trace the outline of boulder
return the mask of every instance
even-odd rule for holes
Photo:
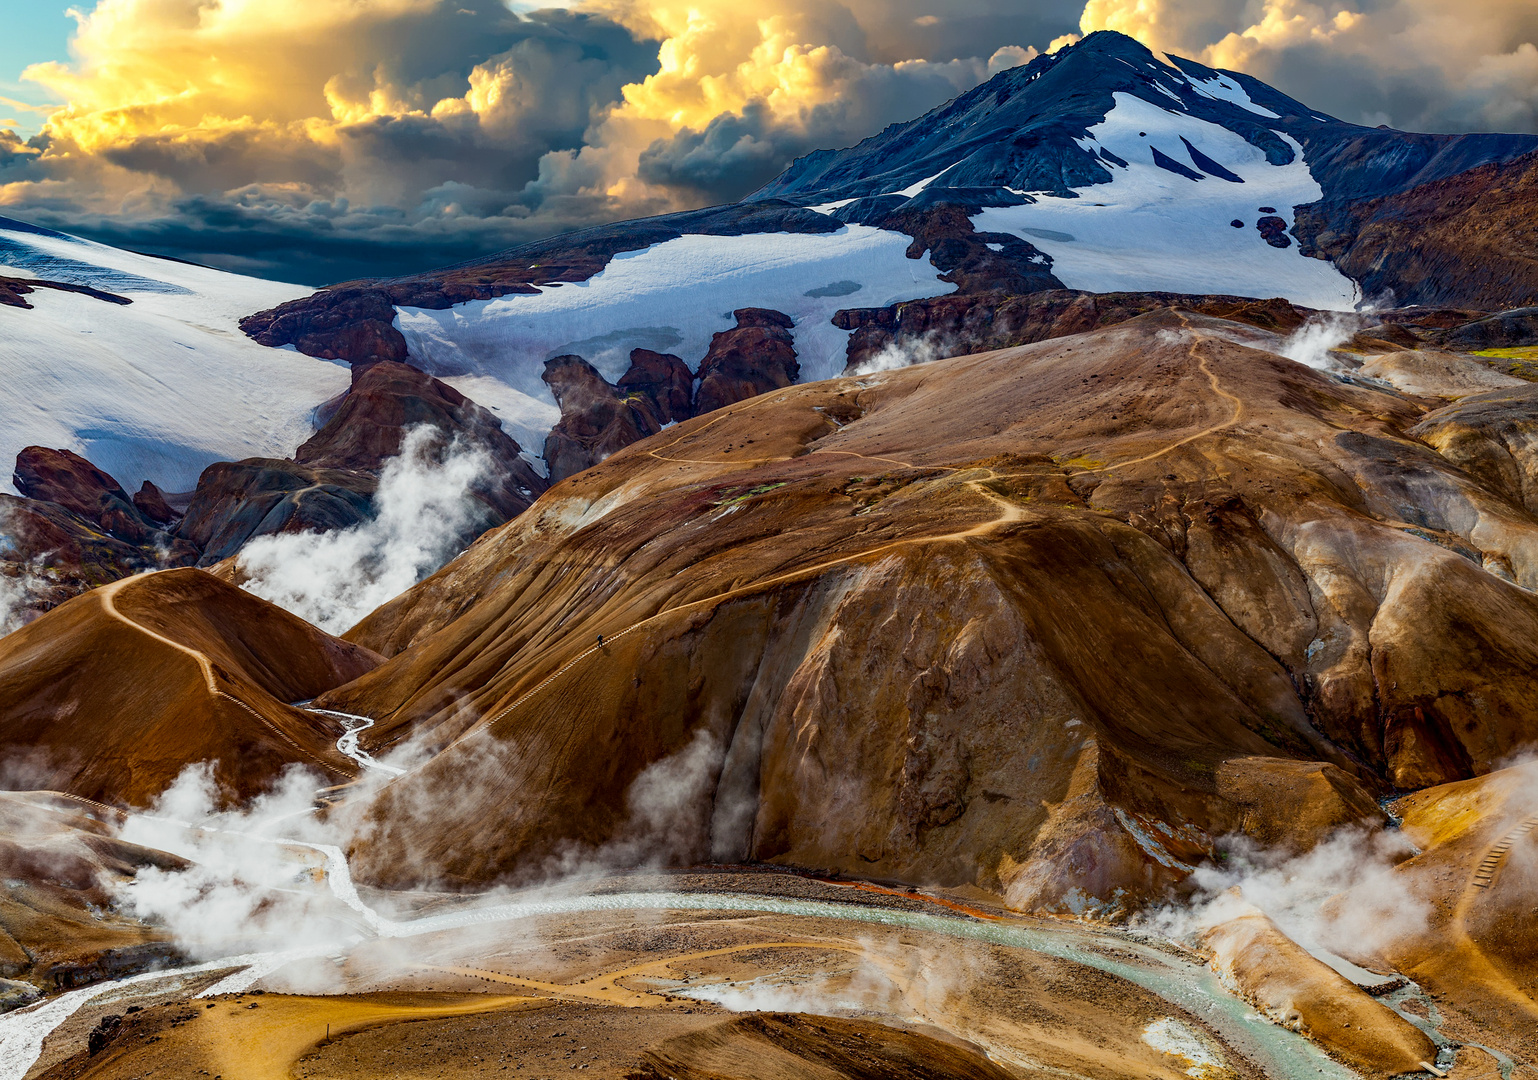
[[[763,393],[793,385],[800,375],[791,329],[795,324],[789,316],[768,309],[746,308],[735,311],[736,328],[714,334],[708,353],[699,366],[700,385],[695,400],[695,414],[700,415]]]

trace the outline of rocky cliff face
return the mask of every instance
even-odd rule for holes
[[[1538,157],[1531,153],[1512,161],[1490,163],[1388,195],[1369,199],[1331,198],[1300,209],[1295,230],[1306,254],[1329,260],[1361,285],[1364,296],[1381,305],[1463,305],[1491,310],[1521,307],[1538,302],[1538,261],[1533,254],[1538,236]]]
[[[794,322],[778,311],[750,308],[735,311],[736,328],[713,335],[710,349],[698,368],[699,385],[694,407],[697,416],[750,397],[794,384],[800,378],[793,338],[789,332]]]
[[[544,376],[561,409],[562,417],[545,441],[544,455],[554,483],[595,465],[620,449],[660,430],[654,399],[643,393],[630,394],[621,392],[578,355],[558,356],[546,362]]]
[[[540,505],[368,619],[351,636],[393,659],[327,699],[333,706],[382,718],[375,747],[417,738],[440,752],[367,810],[388,827],[353,853],[371,880],[443,879],[471,884],[591,858],[759,859],[899,880],[981,884],[1028,908],[1086,895],[1115,906],[1179,880],[1225,832],[1267,829],[1266,840],[1306,847],[1331,827],[1371,815],[1374,795],[1477,775],[1535,736],[1538,525],[1524,505],[1445,458],[1416,434],[1434,401],[1311,369],[1276,355],[1283,338],[1248,324],[1166,309],[1099,332],[754,397],[621,451],[548,493]]]

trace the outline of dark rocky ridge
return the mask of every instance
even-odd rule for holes
[[[23,298],[40,288],[86,295],[99,300],[120,305],[127,305],[133,302],[129,298],[88,286],[39,278],[19,278],[0,275],[0,305],[32,310],[33,305]]]

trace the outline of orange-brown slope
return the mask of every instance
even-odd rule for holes
[[[180,869],[187,865],[180,858],[117,839],[112,816],[81,802],[46,793],[0,792],[0,877],[7,884],[0,896],[0,979],[22,978],[38,989],[62,989],[162,964],[178,955],[167,933],[112,911],[112,891],[143,868]],[[8,1006],[0,989],[0,1011]]]
[[[332,637],[274,606],[196,569],[179,569],[127,579],[79,596],[0,641],[0,742],[11,786],[52,789],[119,804],[144,804],[168,786],[187,765],[212,761],[216,778],[230,794],[249,795],[264,788],[289,764],[302,764],[334,779],[354,776],[356,766],[333,747],[336,734],[317,718],[286,703],[309,699],[368,671],[380,659],[367,649]]]
[[[1444,1033],[1461,1041],[1484,1043],[1531,1062],[1538,1054],[1538,909],[1538,763],[1531,759],[1477,778],[1431,788],[1397,801],[1393,810],[1403,816],[1403,829],[1422,851],[1394,868],[1400,895],[1426,903],[1426,919],[1403,918],[1403,929],[1378,960],[1387,962],[1431,991],[1450,1017]],[[1376,890],[1342,896],[1336,903],[1367,905],[1392,912],[1379,884]]]
[[[1145,894],[1181,877],[1218,834],[1255,825],[1254,793],[1279,783],[1298,791],[1267,794],[1321,829],[1357,818],[1380,781],[1412,786],[1469,775],[1527,738],[1538,695],[1538,599],[1481,568],[1481,554],[1534,583],[1538,522],[1405,435],[1427,406],[1399,394],[1347,383],[1277,356],[1278,338],[1255,329],[1184,313],[1156,313],[1106,331],[870,376],[788,388],[680,425],[554,488],[529,512],[366,621],[349,636],[394,658],[327,701],[380,719],[376,747],[414,736],[442,753],[385,790],[373,818],[389,825],[358,846],[362,873],[380,882],[440,876],[469,883],[578,857],[769,859],[869,875],[1000,888],[1021,905]],[[1330,784],[1286,759],[1331,762]]]

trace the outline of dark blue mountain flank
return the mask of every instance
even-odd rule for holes
[[[1234,183],[1244,183],[1243,178],[1239,176],[1202,152],[1187,139],[1182,136],[1182,141],[1194,165],[1203,172]]]
[[[1167,171],[1194,181],[1199,181],[1204,178],[1202,173],[1197,172],[1168,156],[1156,147],[1152,147],[1151,151],[1154,164]]]
[[[1072,195],[1075,189],[1112,180],[1102,156],[1079,145],[1090,129],[1112,112],[1118,92],[1227,128],[1264,152],[1271,165],[1290,164],[1296,151],[1281,135],[1295,138],[1327,198],[1370,198],[1391,194],[1487,163],[1509,161],[1538,147],[1538,135],[1424,135],[1355,126],[1316,111],[1249,76],[1174,57],[1167,64],[1137,41],[1115,32],[1098,32],[1067,48],[1003,73],[923,117],[890,127],[850,149],[816,152],[800,159],[750,199],[776,198],[806,204],[901,191],[935,176],[925,191],[970,188],[964,200],[975,203],[977,192],[992,189],[999,201],[984,205],[1009,205],[1012,191]]]

